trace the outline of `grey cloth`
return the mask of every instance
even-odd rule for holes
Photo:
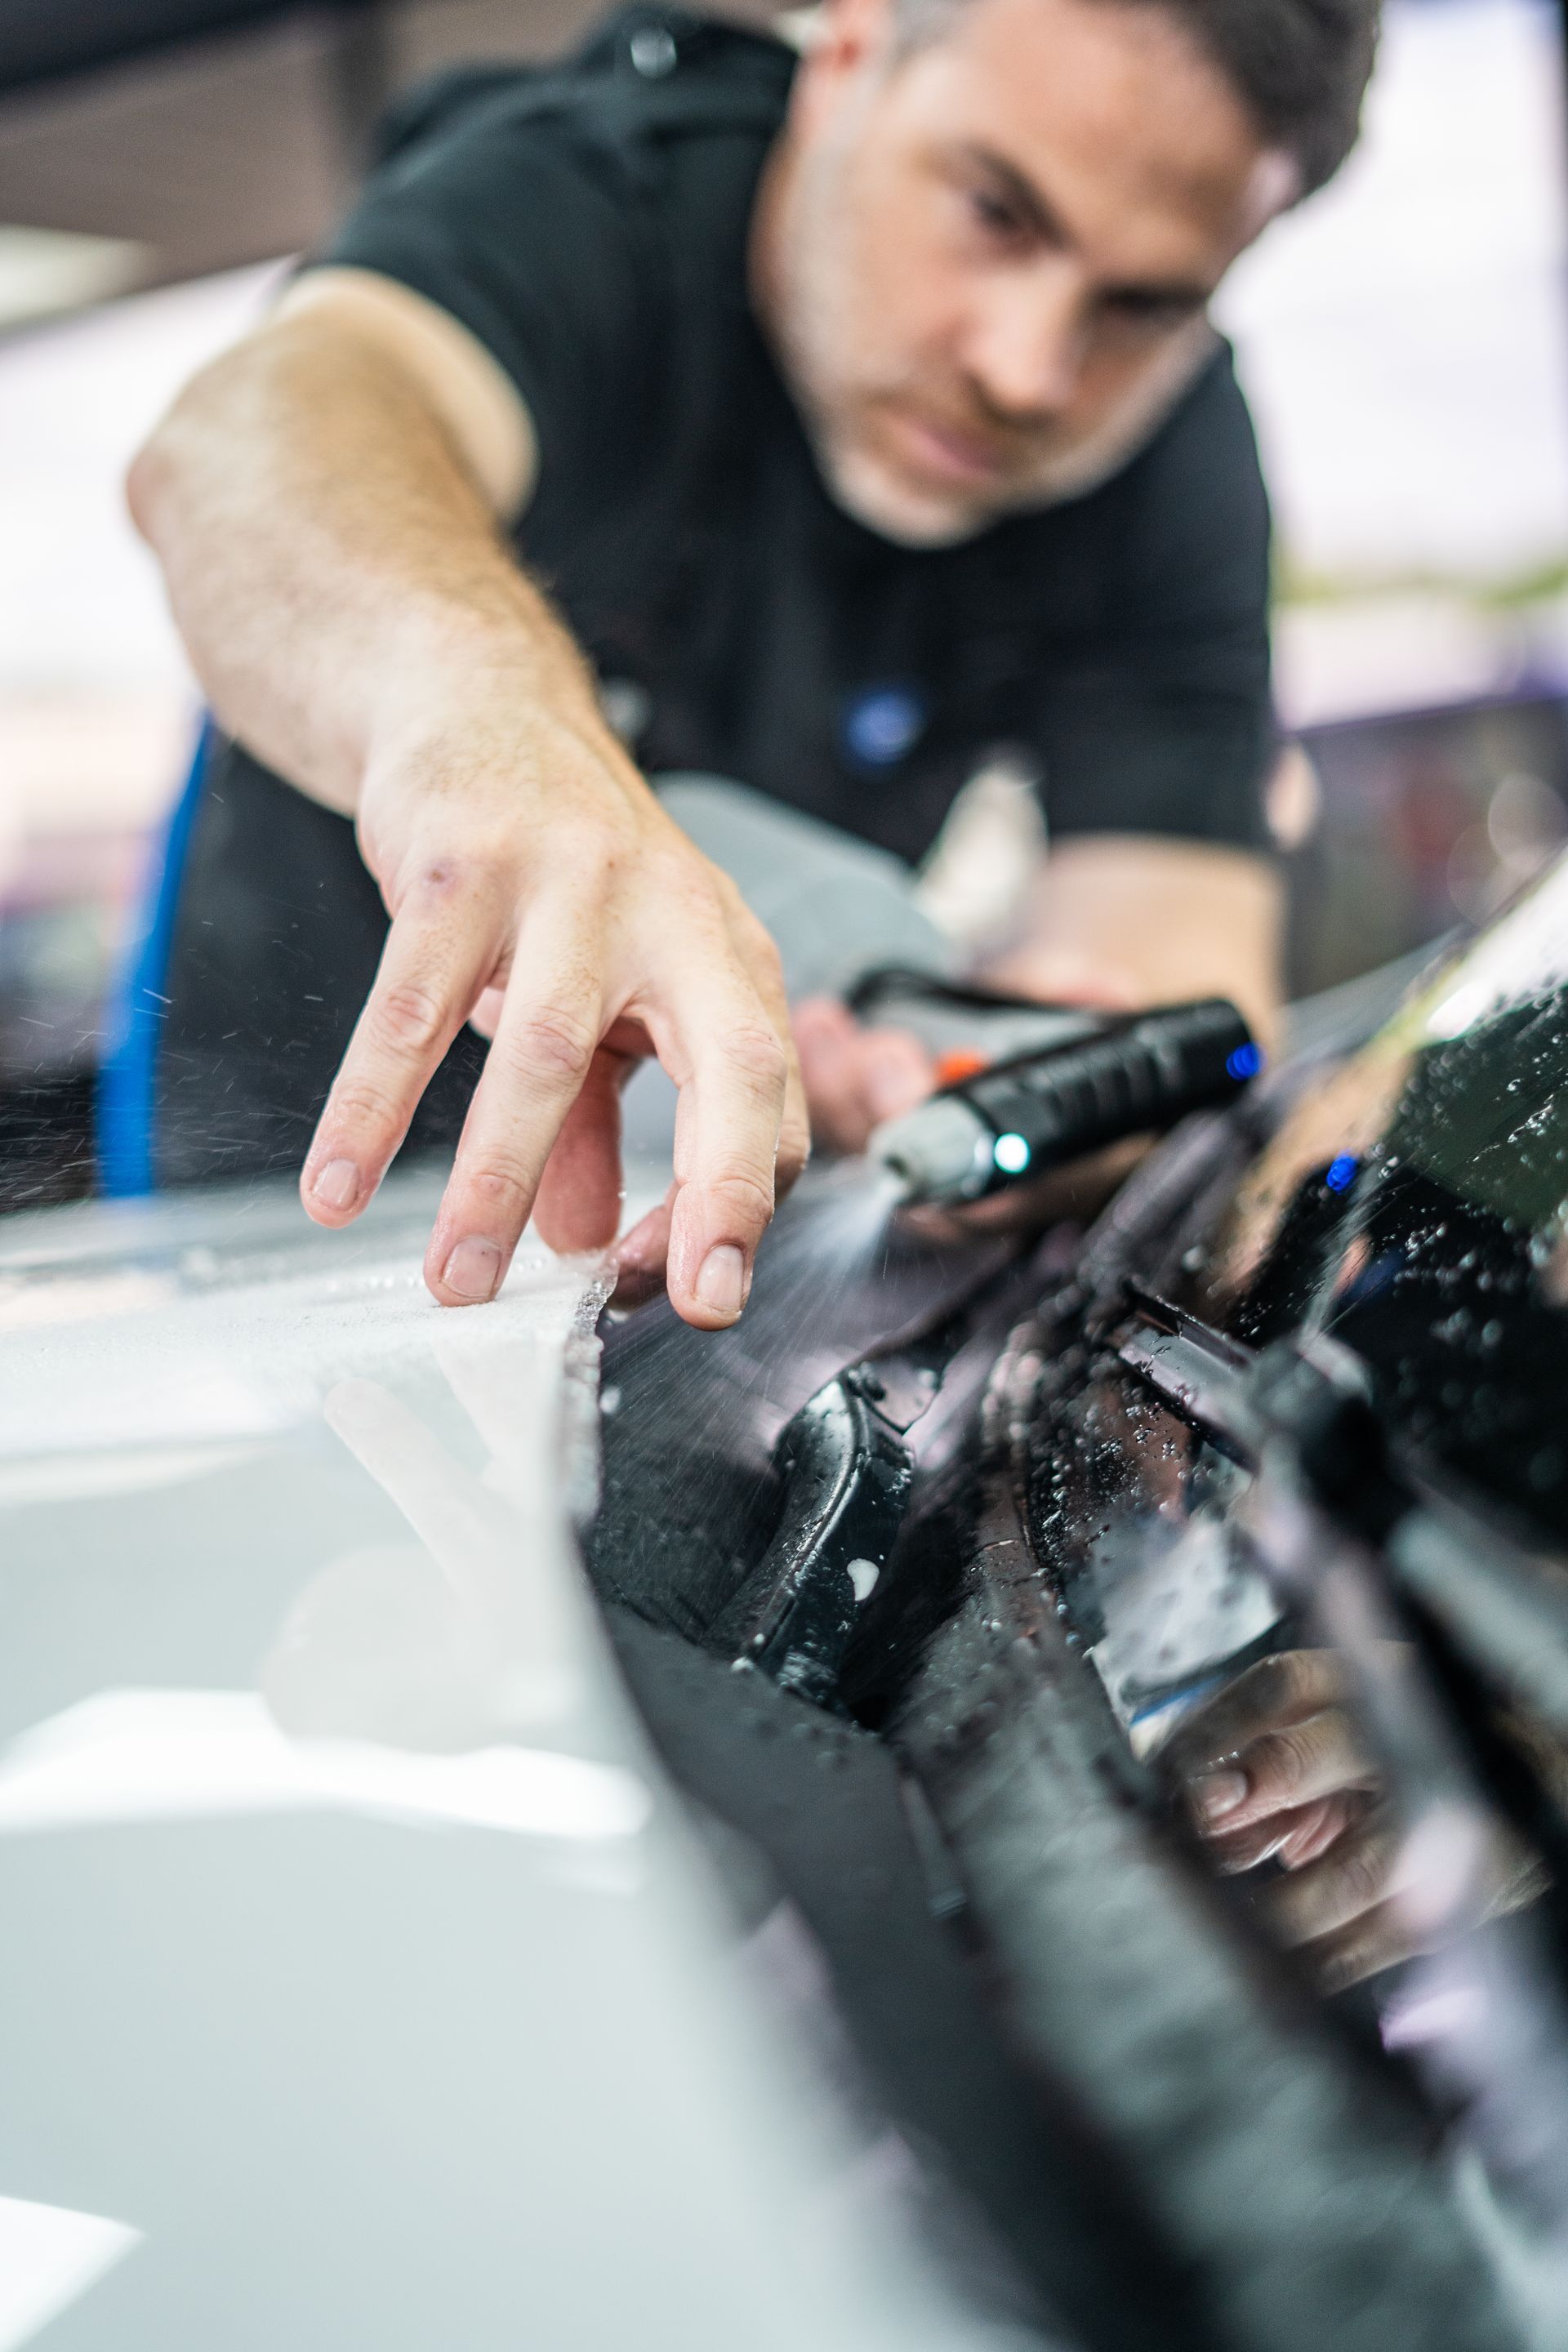
[[[653,780],[663,805],[697,846],[731,878],[779,948],[791,999],[819,993],[844,995],[863,974],[879,966],[896,963],[942,974],[952,971],[953,956],[948,941],[914,902],[915,874],[900,857],[742,785],[710,776],[677,774]]]
[[[945,975],[954,968],[952,946],[914,902],[914,871],[895,856],[727,779],[674,773],[652,780],[663,805],[700,850],[730,876],[778,946],[791,1002],[814,994],[845,995],[860,977],[881,965],[896,964]],[[626,1145],[634,1152],[663,1155],[673,1142],[675,1090],[660,1067],[651,1063],[639,1070],[626,1090],[623,1117]]]

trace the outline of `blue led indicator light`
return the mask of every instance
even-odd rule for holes
[[[1005,1174],[1016,1175],[1026,1170],[1032,1158],[1031,1148],[1026,1138],[1015,1131],[998,1137],[994,1147],[994,1161],[998,1170]]]
[[[1265,1058],[1262,1050],[1256,1043],[1249,1041],[1235,1048],[1227,1058],[1226,1066],[1228,1075],[1238,1083],[1247,1081],[1257,1076],[1263,1066]]]
[[[928,715],[922,699],[911,690],[900,685],[888,685],[864,691],[848,703],[843,718],[844,744],[853,763],[869,769],[888,768],[900,761],[923,733]]]
[[[1337,1193],[1346,1192],[1353,1182],[1359,1168],[1359,1160],[1352,1155],[1342,1154],[1335,1157],[1325,1172],[1324,1181],[1330,1190]]]

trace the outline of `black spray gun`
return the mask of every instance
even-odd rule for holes
[[[995,1060],[969,1055],[972,1066],[919,1108],[879,1128],[867,1147],[872,1159],[899,1180],[905,1202],[954,1205],[977,1201],[1129,1137],[1165,1130],[1189,1113],[1229,1103],[1262,1067],[1264,1056],[1241,1015],[1229,1001],[1215,999],[1111,1017],[1065,1009],[992,1005],[1001,1024],[1029,1023],[1035,1034]],[[965,1005],[983,1039],[987,1031],[983,996],[934,985],[919,990],[928,1010]],[[863,1010],[927,1028],[888,999],[898,992],[883,987]]]

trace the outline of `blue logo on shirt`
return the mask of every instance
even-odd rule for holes
[[[914,690],[900,685],[885,685],[866,689],[850,698],[845,707],[842,727],[844,747],[852,763],[862,768],[881,769],[893,765],[906,755],[923,732],[928,715],[923,701]]]

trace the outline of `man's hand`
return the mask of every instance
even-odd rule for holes
[[[826,996],[805,999],[795,1009],[794,1028],[814,1140],[840,1154],[860,1152],[876,1127],[914,1107],[932,1093],[937,1082],[934,1058],[913,1034],[890,1027],[864,1028],[843,1004]]]
[[[185,643],[221,723],[300,791],[356,820],[361,847],[393,919],[378,975],[332,1088],[302,1176],[305,1204],[321,1223],[346,1224],[371,1197],[448,1044],[477,1011],[495,1034],[426,1258],[427,1280],[445,1304],[492,1297],[534,1203],[545,1238],[568,1247],[607,1244],[619,1220],[618,1086],[639,1056],[656,1052],[681,1090],[674,1183],[667,1205],[622,1244],[623,1263],[646,1280],[668,1259],[671,1298],[688,1321],[719,1328],[741,1313],[759,1234],[806,1154],[806,1126],[775,953],[731,887],[668,820],[600,718],[589,668],[538,590],[513,562],[498,525],[527,505],[538,460],[533,425],[510,380],[465,329],[421,297],[364,271],[310,272],[262,329],[194,381],[138,456],[127,486],[134,518],[159,554]]]
[[[340,1068],[301,1175],[302,1198],[318,1223],[345,1225],[373,1195],[442,1055],[470,1016],[493,1038],[426,1255],[426,1282],[445,1305],[473,1304],[493,1297],[531,1213],[545,1239],[563,1249],[602,1248],[614,1238],[620,1214],[619,1090],[638,1059],[656,1053],[680,1089],[674,1181],[668,1202],[621,1245],[634,1276],[667,1261],[670,1298],[687,1321],[715,1329],[733,1322],[744,1305],[760,1234],[807,1155],[806,1120],[776,951],[731,883],[678,831],[608,734],[542,711],[502,689],[373,747],[358,802],[359,843],[393,919],[375,982]]]
[[[1161,1751],[1161,1760],[1183,1792],[1220,1870],[1242,1874],[1273,1859],[1285,1874],[1260,1890],[1260,1908],[1279,1942],[1303,1951],[1325,1990],[1338,1990],[1426,1949],[1454,1931],[1451,1916],[1435,1926],[1419,1843],[1404,1837],[1381,1797],[1378,1776],[1346,1706],[1348,1680],[1332,1651],[1289,1652],[1260,1661],[1181,1724]],[[1533,1863],[1500,1834],[1482,1856],[1473,1899],[1476,1917],[1531,1899],[1540,1883]]]

